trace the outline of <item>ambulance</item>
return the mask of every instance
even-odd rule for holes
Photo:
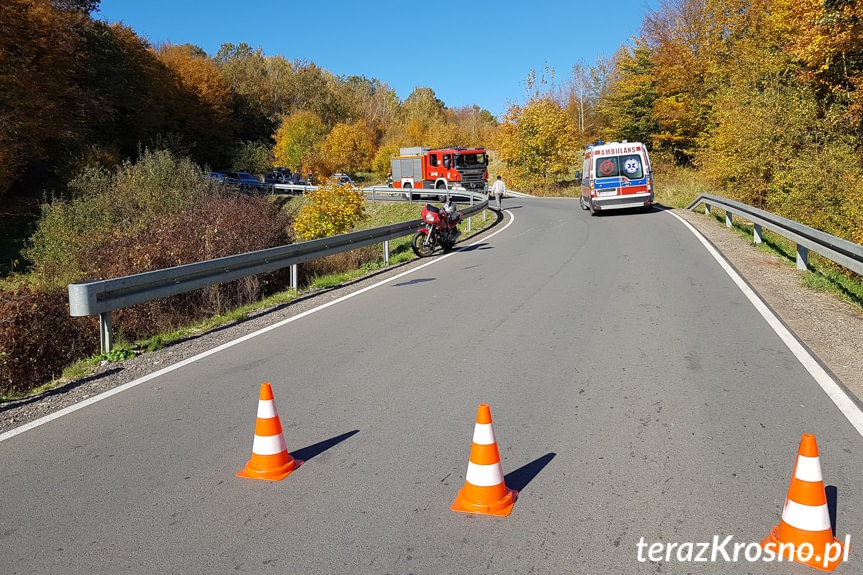
[[[591,211],[592,215],[613,209],[638,208],[648,211],[653,207],[654,199],[652,172],[647,149],[641,142],[618,142],[604,143],[600,141],[595,145],[588,146],[584,154],[582,170],[577,176],[581,176],[581,191],[580,202],[582,209]]]

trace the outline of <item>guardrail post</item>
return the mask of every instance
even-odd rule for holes
[[[293,263],[290,267],[290,286],[292,290],[298,291],[298,265]]]
[[[389,244],[389,240],[385,240],[383,243],[384,251],[384,256],[385,264],[388,265],[389,263],[390,255]]]
[[[100,325],[100,354],[106,354],[110,352],[112,348],[112,334],[111,311],[99,313]]]
[[[754,224],[754,236],[753,240],[755,244],[759,244],[762,243],[762,226],[759,224]]]
[[[725,217],[726,223],[726,227],[731,228],[733,227],[733,217],[732,212],[726,210],[726,219]]]
[[[711,210],[710,204],[709,204],[705,202],[705,214],[708,216],[710,216],[710,208]]]
[[[808,255],[809,249],[799,244],[797,244],[796,268],[803,271],[808,270]]]

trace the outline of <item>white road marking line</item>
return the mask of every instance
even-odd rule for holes
[[[486,241],[507,229],[516,220],[511,212],[507,211],[511,219],[504,227],[480,240],[458,250],[436,257],[428,262],[384,280],[311,309],[292,317],[211,349],[122,385],[30,422],[0,435],[1,442],[107,398],[157,378],[236,345],[278,328],[378,287],[382,286],[447,258],[457,252],[477,245]]]
[[[763,301],[741,277],[728,262],[712,245],[709,241],[688,222],[681,217],[667,209],[666,212],[679,220],[693,233],[725,271],[770,326],[838,408],[859,434],[863,437],[863,413],[790,331],[782,324],[776,316]]]

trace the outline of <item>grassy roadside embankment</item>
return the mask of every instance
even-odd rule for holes
[[[31,391],[26,395],[33,395],[47,391],[57,386],[89,376],[103,361],[121,361],[149,351],[154,351],[179,340],[203,333],[228,324],[245,320],[254,313],[290,302],[301,295],[328,288],[357,279],[377,270],[412,260],[416,258],[410,246],[411,235],[390,241],[390,264],[384,262],[382,249],[380,259],[362,265],[358,268],[339,273],[325,274],[313,278],[309,284],[298,291],[289,290],[273,294],[255,303],[237,308],[203,321],[145,339],[132,342],[118,337],[113,350],[108,354],[96,356],[78,361],[65,369],[59,378]],[[368,200],[365,207],[368,218],[359,224],[355,229],[367,229],[417,219],[426,202],[393,202],[379,201],[373,202]],[[304,197],[273,196],[273,200],[287,213],[296,215],[308,202]],[[485,223],[481,212],[472,218],[471,232],[467,231],[467,220],[461,224],[462,240],[478,233],[494,220],[487,216]],[[22,393],[12,396],[0,396],[0,402],[22,398]]]

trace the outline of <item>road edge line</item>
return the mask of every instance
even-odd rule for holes
[[[863,413],[856,404],[809,352],[793,333],[784,325],[756,292],[745,281],[726,259],[698,230],[683,218],[670,210],[665,210],[691,231],[748,299],[764,319],[818,384],[858,433],[863,437]]]

